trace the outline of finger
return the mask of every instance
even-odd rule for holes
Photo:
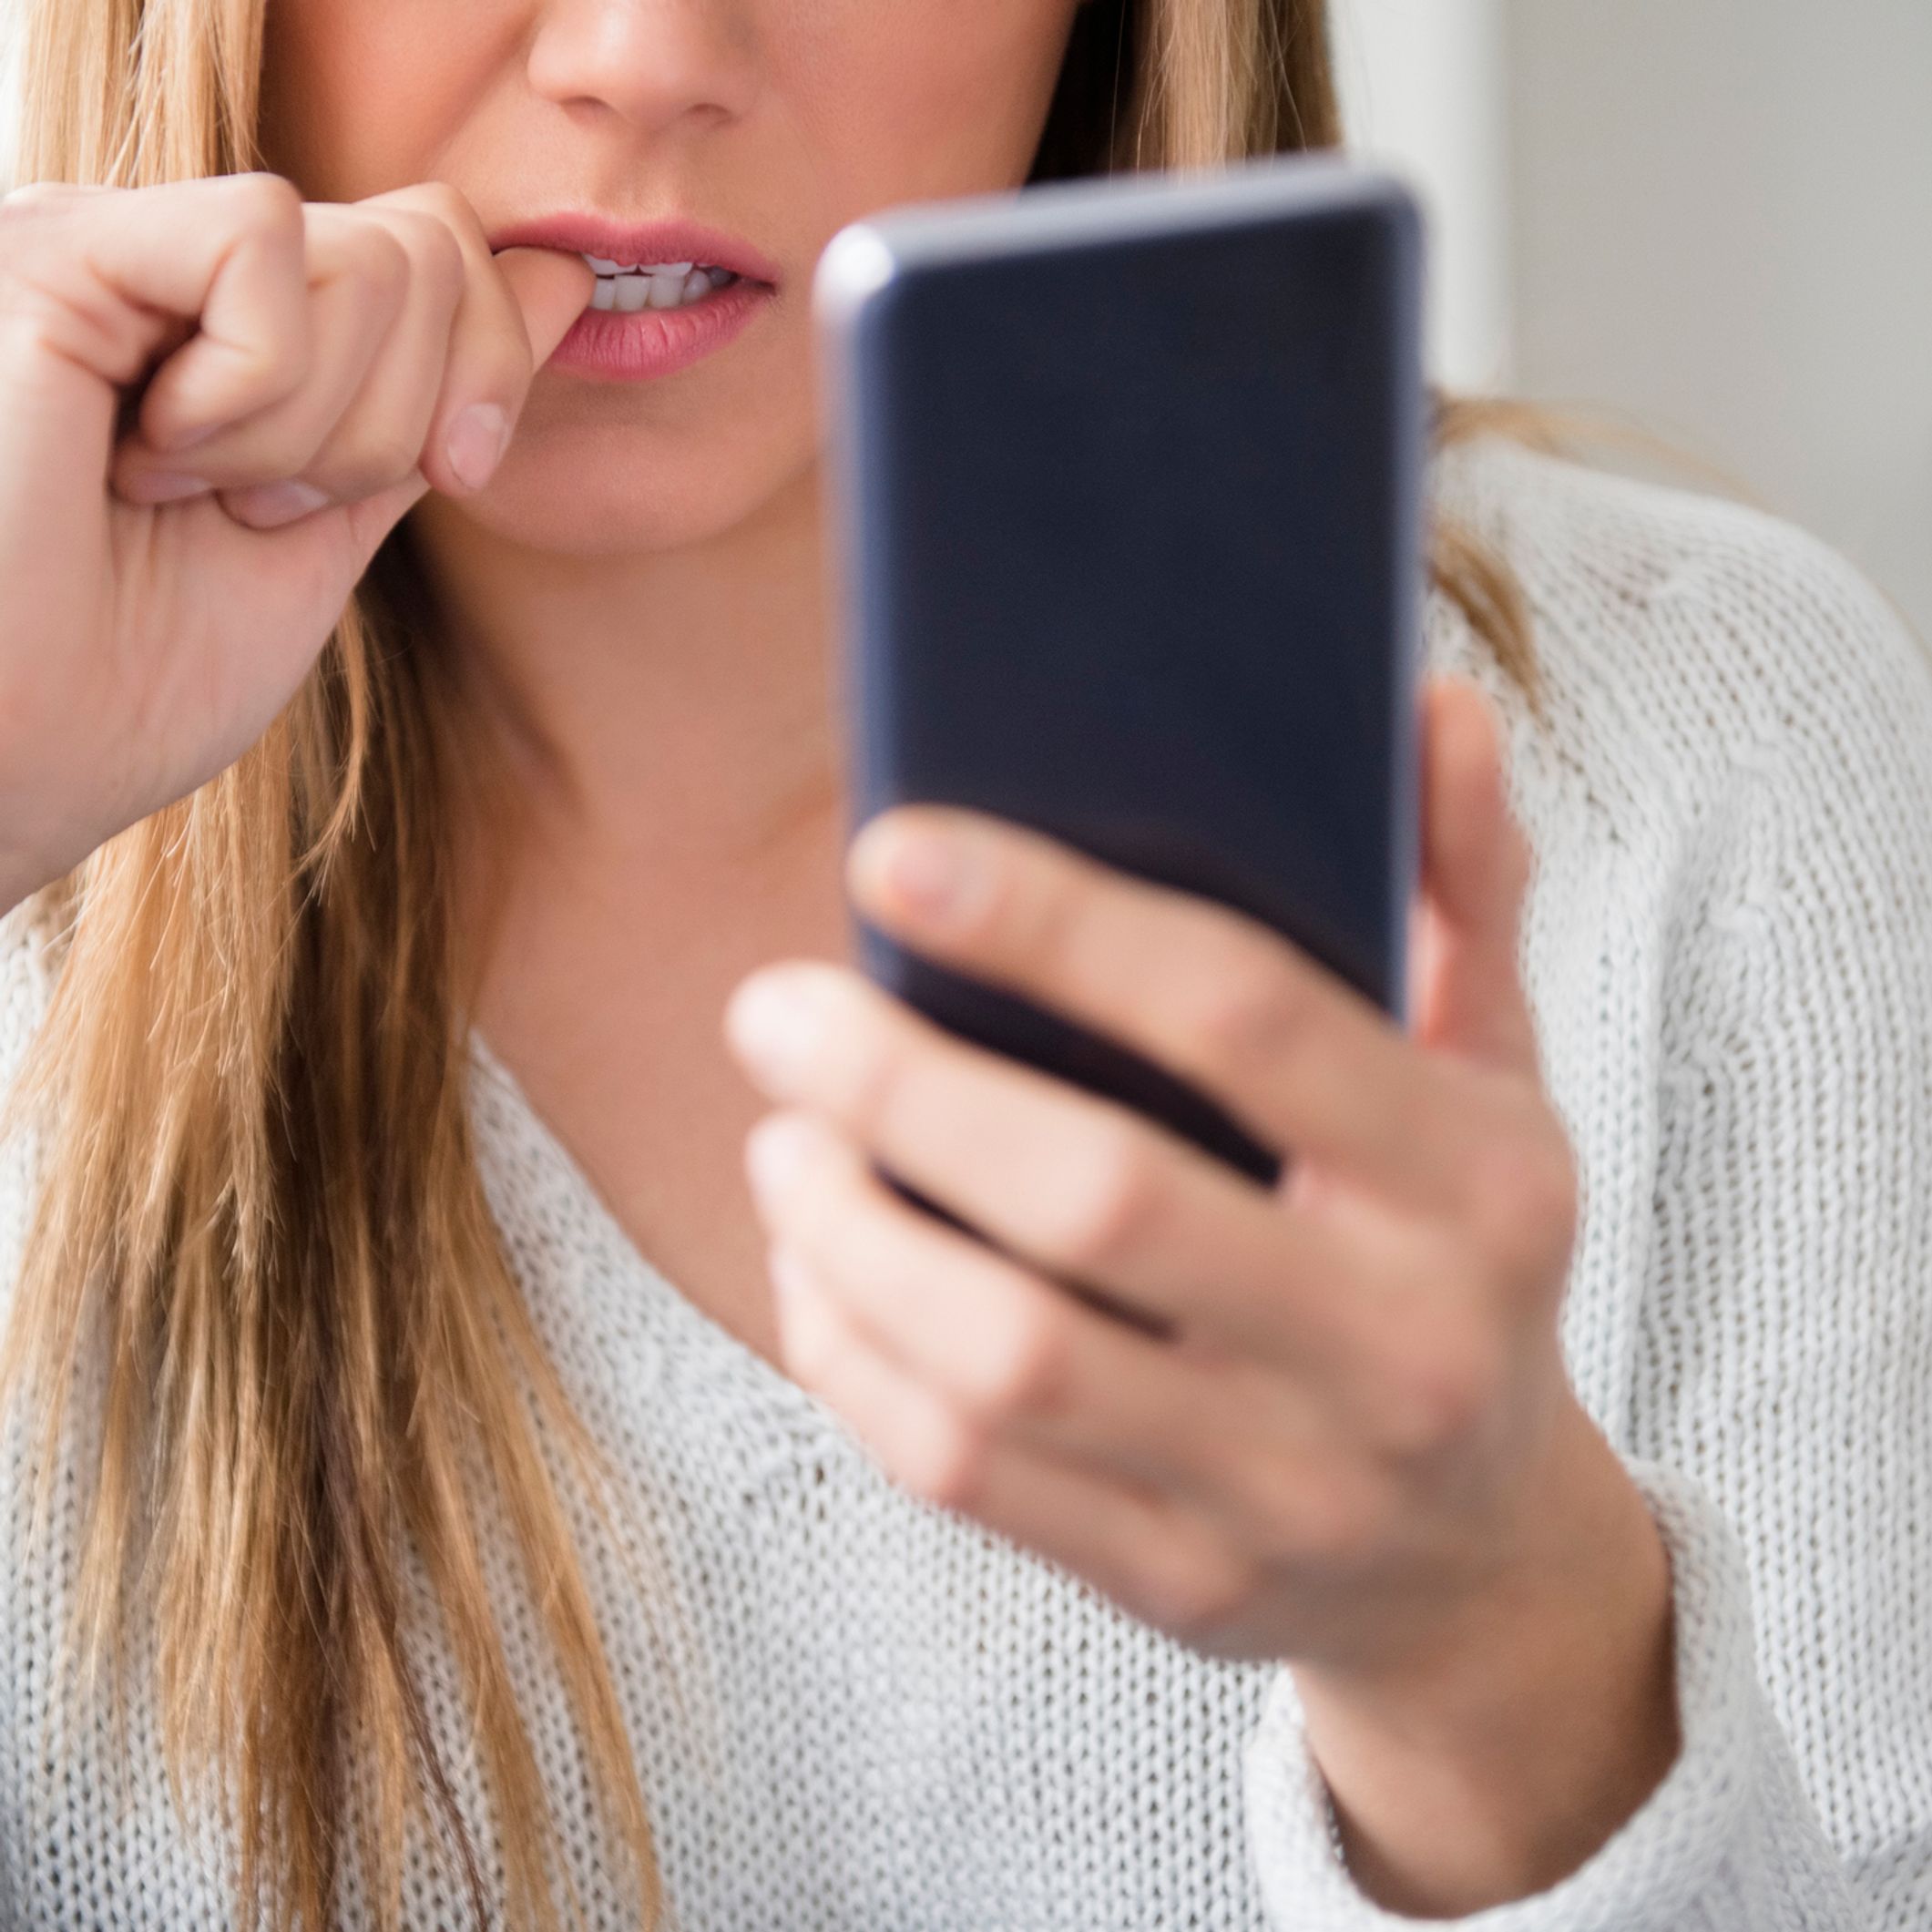
[[[491,255],[480,226],[455,191],[432,188],[356,206],[359,217],[386,226],[411,264],[404,302],[355,399],[302,477],[300,492],[270,492],[273,500],[294,493],[299,502],[354,500],[414,471],[447,494],[468,495],[488,485],[508,448],[534,373],[529,330],[518,298]],[[531,250],[518,251],[518,281],[532,296],[547,354],[570,290],[580,291],[579,312],[595,275],[578,257]]]
[[[726,1015],[732,1048],[772,1098],[824,1114],[902,1179],[1007,1250],[1050,1275],[1099,1288],[1136,1309],[1241,1354],[1315,1370],[1345,1356],[1360,1299],[1351,1295],[1365,1237],[1351,1230],[1347,1242],[1324,1221],[1297,1211],[1225,1166],[1127,1109],[959,1040],[840,967],[805,964],[765,969],[742,983]]]
[[[290,182],[271,175],[253,173],[142,189],[90,205],[82,259],[86,269],[117,293],[156,315],[192,320],[196,331],[156,372],[142,399],[139,419],[142,437],[157,449],[179,449],[225,423],[239,421],[295,393],[307,376],[310,334],[305,229],[301,196]],[[140,370],[123,367],[115,379],[130,382]]]
[[[1185,1508],[1062,1464],[1042,1454],[988,1441],[946,1403],[877,1352],[802,1266],[781,1256],[774,1264],[785,1359],[800,1383],[840,1415],[882,1474],[925,1501],[966,1515],[1093,1585],[1135,1616],[1179,1638],[1209,1637],[1250,1599],[1255,1572],[1203,1518]]]
[[[212,429],[189,449],[156,450],[144,432],[123,442],[116,455],[112,477],[115,492],[129,502],[150,505],[217,491],[231,492],[305,476],[363,389],[408,295],[408,264],[392,238],[367,224],[339,221],[333,210],[310,210],[316,230],[311,243],[309,350],[303,381],[294,393],[242,418]]]
[[[864,827],[850,854],[849,885],[861,912],[923,954],[1036,1000],[1139,1051],[1221,1101],[1265,1147],[1341,1167],[1424,1205],[1453,1199],[1461,1123],[1443,1074],[1365,999],[1271,930],[1231,909],[1124,875],[1041,835],[984,815],[924,806],[901,808]]]
[[[428,443],[430,425],[446,381],[454,322],[464,294],[466,269],[460,248],[446,227],[424,215],[358,207],[345,212],[371,256],[397,265],[393,314],[362,383],[304,466],[285,484],[260,495],[307,503],[309,509],[357,500],[385,489],[417,469],[434,481]],[[243,509],[242,521],[260,521]]]
[[[0,267],[7,340],[26,342],[44,373],[32,391],[13,400],[11,423],[24,447],[56,436],[67,455],[76,436],[98,445],[105,473],[119,430],[125,393],[146,378],[142,406],[161,425],[174,396],[199,396],[218,416],[243,414],[299,387],[306,364],[308,324],[299,198],[289,183],[263,174],[133,190],[87,191],[58,184],[30,184],[0,199]],[[49,385],[63,391],[60,407],[36,407]],[[58,372],[65,365],[77,378],[72,394]]]
[[[482,488],[494,477],[511,445],[534,376],[588,305],[595,274],[578,256],[530,249],[510,250],[493,259],[480,231],[462,237],[469,271],[452,340],[447,370],[424,449],[424,467],[438,489],[458,496]]]
[[[579,255],[550,250],[512,248],[500,252],[494,258],[521,313],[535,367],[542,368],[588,306],[597,276]]]
[[[1316,1429],[1313,1405],[1272,1375],[1226,1357],[1150,1339],[909,1205],[884,1185],[857,1149],[823,1120],[802,1113],[779,1113],[764,1119],[747,1142],[748,1164],[764,1223],[774,1243],[801,1261],[874,1345],[988,1433],[1201,1505],[1233,1504],[1250,1474],[1306,1454]]]
[[[466,197],[446,184],[431,181],[357,204],[371,215],[428,230],[434,245],[450,247],[461,268],[460,298],[449,332],[445,363],[421,452],[424,470],[437,490],[463,496],[487,486],[510,445],[533,376],[590,302],[596,276],[579,254],[557,250],[515,249],[493,257],[480,220]]]
[[[1519,920],[1530,869],[1528,843],[1511,816],[1507,799],[1500,742],[1487,702],[1473,686],[1444,680],[1429,690],[1425,721],[1424,940],[1418,950],[1417,1033],[1426,1043],[1534,1077],[1538,1068],[1536,1033],[1518,965]]]
[[[486,484],[507,446],[532,375],[529,326],[516,293],[492,257],[479,224],[459,194],[434,184],[348,207],[313,206],[308,210],[313,338],[317,345],[310,379],[295,395],[197,443],[190,452],[156,453],[135,442],[122,455],[117,487],[133,502],[162,502],[215,488],[233,516],[256,527],[273,527],[335,503],[353,502],[420,472],[435,486],[461,495]],[[594,277],[578,257],[532,250],[513,252],[547,354],[571,300],[580,312]]]

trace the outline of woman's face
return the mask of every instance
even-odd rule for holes
[[[630,224],[690,220],[746,242],[774,273],[740,333],[689,366],[645,380],[612,380],[551,365],[538,379],[510,458],[468,514],[502,536],[545,549],[598,555],[695,542],[749,518],[813,464],[817,443],[809,322],[810,273],[824,244],[841,225],[889,203],[1017,186],[1029,172],[1078,0],[276,0],[270,6],[262,131],[269,161],[312,199],[345,201],[432,179],[465,193],[494,239],[558,215],[597,214]]]

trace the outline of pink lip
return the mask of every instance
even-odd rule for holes
[[[741,239],[686,220],[628,225],[594,213],[566,213],[509,227],[489,235],[493,252],[512,247],[537,247],[589,255],[629,266],[688,261],[702,266],[724,268],[741,278],[689,309],[626,312],[586,309],[546,366],[606,381],[638,382],[670,376],[718,352],[742,332],[776,295],[780,273],[774,263]]]
[[[676,373],[713,354],[741,333],[772,299],[772,291],[762,283],[742,280],[714,292],[690,308],[632,312],[587,309],[564,338],[546,367],[607,381],[633,382],[652,380]]]
[[[782,275],[778,267],[744,240],[684,219],[630,225],[591,212],[559,214],[510,226],[488,237],[493,252],[521,245],[592,255],[630,266],[689,261],[700,265],[724,268],[743,278],[776,288]]]

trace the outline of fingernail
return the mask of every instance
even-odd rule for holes
[[[748,979],[732,997],[726,1017],[726,1031],[732,1045],[765,1082],[782,1089],[792,1088],[813,1057],[829,1020],[824,988],[813,978],[801,972],[766,972]]]
[[[894,829],[890,832],[882,864],[883,883],[893,899],[917,916],[935,921],[956,921],[970,910],[984,879],[984,862],[956,835],[928,829]]]
[[[209,493],[210,486],[205,479],[179,473],[152,471],[136,474],[117,485],[117,493],[128,501],[143,505],[159,505]]]
[[[500,465],[509,442],[510,424],[506,411],[496,404],[477,404],[465,408],[454,420],[446,440],[446,454],[451,470],[465,487],[478,490],[487,484]]]
[[[753,1128],[746,1142],[746,1161],[749,1182],[762,1205],[775,1201],[786,1192],[809,1160],[814,1138],[808,1124],[793,1116],[770,1116]]]
[[[269,529],[292,523],[326,506],[331,500],[322,491],[298,480],[288,480],[230,492],[225,502],[231,514],[251,528]]]

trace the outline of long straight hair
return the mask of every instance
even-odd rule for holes
[[[598,1459],[538,1340],[485,1199],[470,1129],[465,960],[453,923],[449,833],[455,819],[433,610],[412,570],[406,527],[377,557],[306,683],[260,744],[200,791],[113,839],[36,905],[58,974],[19,1092],[40,1137],[41,1182],[0,1374],[42,1405],[47,1451],[79,1441],[88,1495],[76,1655],[122,1678],[138,1628],[177,1799],[211,1802],[237,1845],[239,1918],[282,1931],[331,1925],[352,1854],[380,1926],[398,1925],[405,1845],[423,1830],[465,1876],[474,1914],[546,1929],[574,1915],[550,1805],[486,1580],[493,1540],[508,1542],[553,1650],[599,1798],[610,1855],[627,1859],[642,1924],[659,1923],[662,1886],[637,1764],[564,1504],[569,1485],[600,1496]],[[1039,177],[1180,166],[1335,144],[1340,133],[1321,0],[1089,0],[1078,15],[1036,169]],[[254,168],[265,0],[22,0],[25,89],[15,178],[138,187]],[[455,1657],[470,1700],[488,1820],[461,1816],[411,1666],[432,1627]],[[1506,576],[1470,546],[1450,546],[1436,575],[1507,664],[1528,675],[1528,629]],[[472,1831],[485,1824],[500,1853],[505,1898],[486,1900]],[[433,1608],[412,1610],[411,1564],[428,1580]]]

